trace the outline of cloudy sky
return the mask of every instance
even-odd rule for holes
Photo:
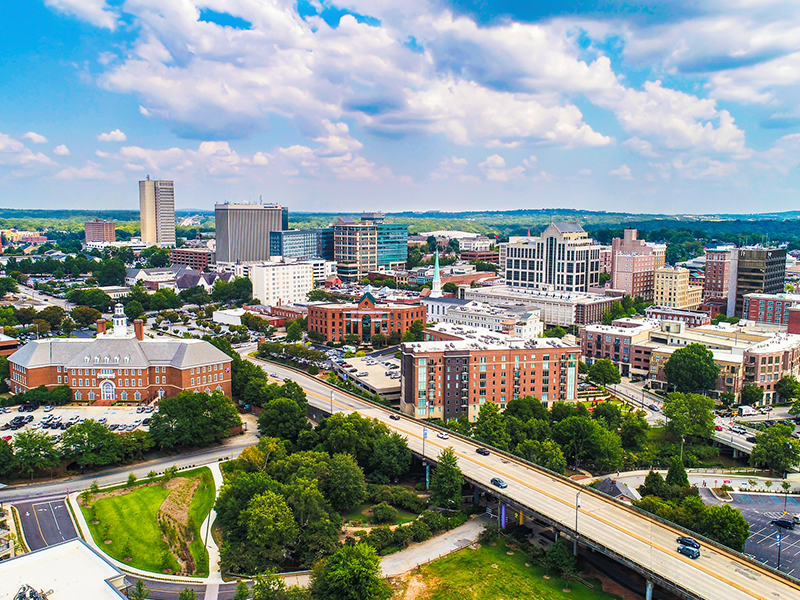
[[[0,205],[15,207],[137,208],[139,178],[174,178],[178,207],[211,209],[217,200],[281,202],[294,210],[465,210],[555,207],[652,212],[752,212],[800,209],[800,4],[796,1],[746,0],[668,0],[656,3],[607,0],[591,10],[582,1],[446,0],[30,0],[6,4],[0,30]]]

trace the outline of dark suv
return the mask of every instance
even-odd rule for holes
[[[769,522],[775,526],[788,529],[793,530],[795,526],[794,522],[790,519],[782,518],[774,519]]]
[[[700,552],[698,549],[686,546],[679,546],[677,550],[680,553],[692,559],[696,559],[700,557]]]

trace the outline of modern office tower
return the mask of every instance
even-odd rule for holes
[[[239,264],[260,262],[270,259],[270,232],[281,231],[288,220],[288,209],[278,205],[252,204],[237,204],[226,203],[215,205],[216,241],[216,263]]]
[[[774,294],[784,292],[784,287],[786,264],[786,249],[773,247],[769,248],[761,246],[751,246],[732,250],[731,259],[727,312],[728,316],[743,317],[744,296],[753,293]]]
[[[148,245],[157,245],[162,247],[175,246],[176,241],[175,226],[175,209],[174,182],[166,180],[151,180],[148,175],[146,180],[139,182],[141,235],[142,241]]]
[[[115,242],[115,223],[99,219],[93,221],[85,222],[85,240],[87,244],[91,242],[102,243],[108,243]]]
[[[727,298],[728,295],[732,255],[735,251],[735,248],[731,246],[724,246],[722,247],[710,248],[706,249],[705,255],[706,259],[704,289],[704,299],[718,298],[721,299]]]
[[[540,289],[571,292],[586,292],[588,288],[599,285],[600,261],[600,246],[595,244],[579,224],[573,223],[551,223],[539,237],[512,237],[508,243],[501,245],[500,262],[505,274],[507,285],[514,287]]]
[[[613,238],[611,249],[611,275],[610,288],[617,290],[622,290],[633,297],[641,296],[645,301],[653,301],[655,271],[665,264],[666,245],[647,243],[637,238],[637,229],[625,229],[623,238]]]
[[[403,266],[407,258],[407,247],[408,229],[406,225],[364,220],[358,223],[348,217],[342,217],[334,226],[334,259],[337,263],[338,274],[342,281],[356,281],[364,277],[371,271],[375,271],[381,268],[397,268]]]
[[[665,266],[655,271],[654,288],[654,304],[663,307],[694,310],[702,303],[703,287],[690,285],[690,272],[688,268]]]
[[[333,229],[310,229],[306,230],[296,230],[274,231],[270,232],[270,257],[280,256],[302,260],[314,258],[321,258],[327,260],[333,260]]]

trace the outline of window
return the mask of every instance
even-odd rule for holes
[[[110,381],[106,381],[101,384],[101,392],[102,400],[115,400],[114,385]]]
[[[193,387],[195,380],[193,376],[191,379],[190,377],[190,385],[192,385]]]
[[[160,383],[160,378],[161,377],[157,376],[155,378],[155,383],[158,384]]]
[[[80,401],[82,397],[81,393],[80,391],[76,391],[75,394],[75,399],[76,401]]]
[[[88,400],[90,401],[94,401],[95,399],[95,393],[92,391],[91,390],[88,394]]]
[[[141,393],[138,391],[137,390],[134,394],[134,398],[137,402],[141,400]]]

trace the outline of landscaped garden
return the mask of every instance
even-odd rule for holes
[[[207,576],[209,571],[209,558],[204,543],[200,527],[212,508],[215,498],[215,487],[210,469],[202,468],[180,473],[171,472],[160,478],[153,477],[113,489],[91,492],[80,497],[80,505],[96,544],[113,558],[134,567],[148,571],[200,576]]]
[[[507,600],[513,598],[540,600],[572,599],[577,600],[615,600],[617,596],[603,591],[599,580],[592,579],[587,582],[592,585],[591,589],[577,581],[570,581],[567,585],[563,579],[551,572],[552,577],[546,578],[545,568],[531,563],[529,557],[516,548],[507,546],[504,538],[499,538],[495,545],[483,545],[477,549],[467,548],[423,567],[407,581],[406,587],[395,594],[395,600],[422,598],[429,600]],[[569,587],[569,592],[562,591]]]

